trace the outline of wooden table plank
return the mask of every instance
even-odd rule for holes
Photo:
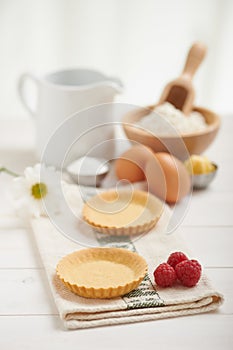
[[[207,267],[233,267],[233,255],[229,247],[233,246],[233,227],[207,227],[199,226],[195,227],[191,226],[181,226],[179,229],[188,245],[193,251],[196,257]],[[0,231],[0,245],[1,249],[0,260],[0,269],[5,268],[42,268],[43,266],[32,233],[29,229],[16,229],[12,230],[6,229]]]
[[[195,255],[193,258],[200,260],[202,264],[206,267],[233,267],[233,255],[229,247],[233,246],[233,227],[189,227],[181,226],[179,230],[187,243],[187,245],[191,248]]]
[[[0,269],[0,276],[1,283],[0,294],[0,315],[19,314],[39,314],[37,315],[46,314],[58,314],[57,309],[54,303],[47,280],[45,272],[43,269]]]
[[[194,192],[191,201],[187,214],[183,221],[182,225],[187,226],[233,226],[233,217],[232,213],[233,203],[233,192],[228,191],[222,192],[217,192],[211,191],[205,190],[207,191],[198,191]]]
[[[204,314],[197,316],[190,316],[173,319],[158,320],[147,322],[96,328],[92,329],[78,330],[70,332],[62,331],[59,318],[54,316],[42,316],[38,317],[28,316],[24,317],[18,316],[4,317],[0,317],[0,328],[2,334],[8,334],[9,336],[0,337],[0,349],[15,350],[21,349],[28,350],[49,350],[53,349],[60,350],[68,349],[72,350],[75,349],[88,350],[92,349],[99,350],[139,350],[149,348],[181,350],[207,350],[205,349],[217,350],[221,349],[228,350],[232,350],[233,338],[232,326],[233,324],[233,315],[225,315]]]
[[[30,229],[17,229],[11,230],[7,229],[3,230],[3,228],[0,232],[0,245],[1,249],[0,260],[0,268],[41,268],[43,267],[36,244],[34,238]]]
[[[0,297],[0,315],[24,315],[31,314],[35,315],[52,314],[57,314],[57,310],[51,295],[45,271],[42,269],[0,269],[0,278],[1,282]],[[221,313],[233,314],[233,301],[232,297],[233,275],[233,268],[218,268],[214,269],[206,269],[207,275],[210,275],[213,285],[217,290],[225,295],[227,302],[221,306]]]

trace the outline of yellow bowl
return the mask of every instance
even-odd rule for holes
[[[59,261],[56,271],[58,276],[67,288],[76,294],[83,297],[90,298],[114,298],[125,294],[138,287],[138,286],[145,276],[147,272],[147,264],[144,258],[137,254],[126,249],[118,248],[91,248],[87,249],[83,249],[72,253],[66,256]]]
[[[125,133],[129,140],[135,141],[151,148],[155,152],[167,152],[172,154],[184,161],[190,154],[200,154],[208,148],[215,138],[220,127],[220,119],[218,115],[207,109],[200,107],[195,107],[193,110],[201,113],[205,119],[207,125],[206,129],[201,131],[178,136],[173,135],[169,136],[157,136],[139,127],[133,125],[143,117],[151,112],[155,106],[149,106],[149,107],[137,109],[126,114],[123,118],[122,123]]]

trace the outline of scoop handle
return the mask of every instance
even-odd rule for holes
[[[195,43],[194,43],[190,49],[186,59],[185,65],[183,70],[182,75],[184,75],[191,80],[196,71],[199,66],[203,60],[206,54],[207,49],[205,45],[203,43],[197,42]]]

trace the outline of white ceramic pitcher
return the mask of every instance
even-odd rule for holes
[[[66,118],[77,112],[92,106],[113,102],[115,94],[122,92],[122,83],[117,78],[108,77],[97,71],[85,69],[69,69],[48,74],[41,78],[39,78],[30,73],[26,73],[21,76],[19,82],[19,94],[23,104],[31,115],[35,117],[37,141],[36,142],[36,150],[38,155],[41,156],[48,142],[59,125],[64,122]],[[113,121],[111,115],[108,113],[99,118],[98,123],[107,123]],[[37,93],[34,97],[35,103],[33,106],[30,97],[30,93],[34,90],[29,88],[29,84],[35,83]],[[82,118],[77,119],[74,127],[78,137],[79,130],[83,130]],[[97,124],[95,118],[89,118],[85,122],[85,128],[91,128]],[[68,144],[70,136],[64,132],[62,138],[66,138],[64,144]],[[102,134],[102,141],[112,138],[112,135]],[[54,159],[56,158],[57,146],[54,144]],[[88,143],[88,147],[95,142],[92,134],[92,140]],[[83,152],[89,151],[84,147]]]

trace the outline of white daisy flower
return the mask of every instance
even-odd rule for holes
[[[33,167],[27,167],[24,172],[24,177],[18,177],[14,179],[14,195],[16,211],[20,217],[25,217],[29,215],[33,216],[38,217],[42,215],[47,215],[48,208],[51,213],[51,208],[54,213],[59,211],[60,202],[61,198],[61,175],[52,167],[47,167],[43,164],[37,164]]]

